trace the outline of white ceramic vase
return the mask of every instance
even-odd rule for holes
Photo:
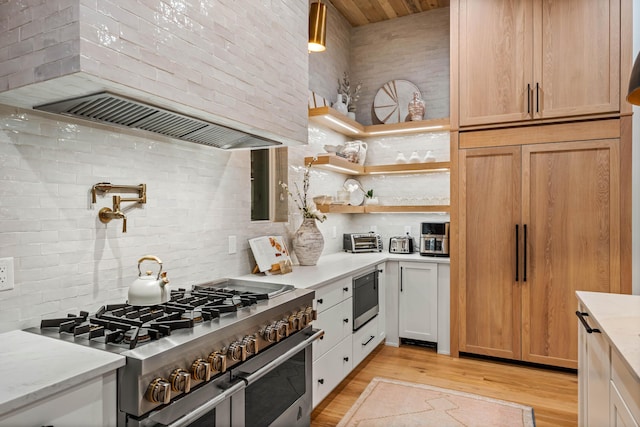
[[[348,112],[347,106],[344,102],[342,94],[337,94],[337,98],[335,103],[332,106],[335,110],[346,116]]]
[[[324,240],[322,234],[316,224],[316,220],[312,218],[304,218],[303,222],[294,235],[292,241],[293,248],[298,260],[300,266],[312,266],[316,264],[322,252],[324,245]]]

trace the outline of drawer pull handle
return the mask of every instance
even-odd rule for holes
[[[322,299],[318,299],[317,302],[318,304],[322,304],[323,303],[323,299],[321,298]]]
[[[577,317],[578,317],[585,329],[587,333],[593,333],[593,332],[597,333],[601,333],[601,331],[600,330],[596,328],[592,328],[589,326],[584,318],[585,316],[589,316],[589,314],[585,312],[576,311],[575,313]]]
[[[349,290],[349,287],[343,287],[343,291],[346,292],[350,291]]]
[[[345,323],[348,323],[350,321],[348,320],[350,319],[347,318],[343,319],[344,324]]]
[[[320,384],[324,384],[324,379],[320,378],[322,379],[318,379],[318,383]]]
[[[369,343],[376,337],[372,335],[366,342],[362,343],[362,346],[365,346],[369,344]]]

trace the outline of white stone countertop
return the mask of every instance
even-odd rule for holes
[[[590,327],[597,327],[606,336],[611,344],[619,353],[629,369],[635,376],[635,381],[640,383],[640,295],[631,295],[577,291],[576,296],[590,312],[597,326],[590,323]]]
[[[341,278],[365,271],[382,262],[391,261],[399,261],[441,263],[450,264],[450,259],[446,257],[431,257],[423,256],[418,253],[408,254],[394,254],[386,252],[376,253],[352,253],[341,252],[321,256],[316,266],[302,266],[294,265],[292,273],[272,275],[250,274],[239,277],[239,279],[288,285],[292,285],[298,288],[315,289]]]
[[[0,334],[0,377],[2,381],[0,385],[0,414],[4,414],[47,397],[101,375],[115,370],[125,365],[125,357],[24,331],[16,330]]]

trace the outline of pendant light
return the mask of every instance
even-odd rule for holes
[[[326,48],[326,24],[327,6],[320,1],[311,4],[309,16],[309,29],[308,50],[311,52],[323,52]]]
[[[627,101],[632,104],[640,105],[640,52],[635,61],[631,74],[629,84],[629,89],[627,97]]]

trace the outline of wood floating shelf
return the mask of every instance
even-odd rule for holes
[[[429,132],[450,131],[450,122],[448,118],[435,119],[388,124],[371,125],[365,126],[346,116],[331,107],[319,107],[309,109],[309,120],[323,125],[335,131],[348,136],[361,137],[366,137],[382,135],[390,135]]]
[[[316,160],[313,164],[313,167],[318,167],[324,169],[351,175],[393,174],[400,174],[423,173],[446,171],[450,170],[450,162],[405,163],[401,164],[377,165],[371,165],[363,166],[349,161],[333,154],[321,155],[316,156]],[[308,165],[315,157],[305,157],[305,165]]]
[[[334,204],[336,205],[318,205],[317,208],[323,213],[423,213],[427,212],[432,213],[450,213],[450,205],[400,205],[396,206],[384,205],[373,205],[355,206]]]

